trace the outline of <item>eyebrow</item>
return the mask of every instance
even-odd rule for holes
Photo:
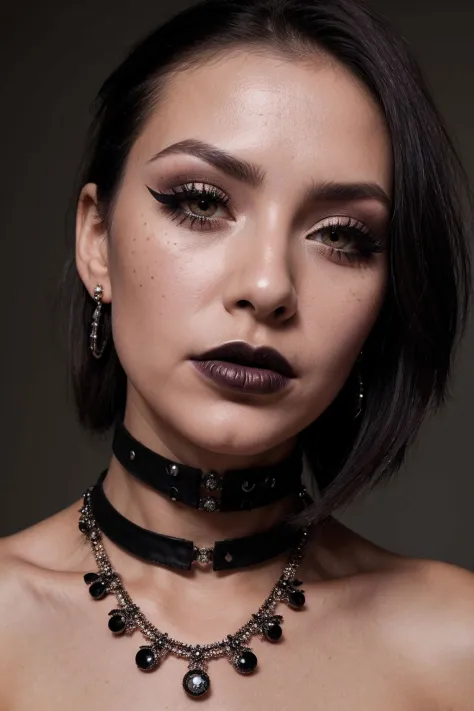
[[[185,139],[166,147],[146,162],[150,163],[167,155],[186,154],[196,157],[208,163],[229,176],[255,189],[261,186],[265,182],[266,173],[262,167],[235,156],[214,145],[195,139]],[[312,184],[306,192],[305,199],[310,202],[323,201],[353,201],[367,199],[377,200],[390,210],[392,202],[390,198],[379,184],[366,181],[351,183],[328,181],[318,185]]]

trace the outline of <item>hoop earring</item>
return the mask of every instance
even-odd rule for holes
[[[358,386],[357,405],[356,412],[353,417],[354,420],[358,418],[361,415],[363,407],[364,391],[364,386],[361,371],[359,366],[357,371],[358,381]],[[361,359],[362,355],[362,350],[356,362],[359,363]]]
[[[97,285],[94,290],[94,295],[93,297],[97,304],[92,317],[91,331],[89,338],[89,347],[94,357],[98,359],[102,356],[107,342],[107,337],[104,337],[102,344],[98,348],[97,344],[99,324],[103,305],[102,303],[103,293],[103,289],[101,285]]]

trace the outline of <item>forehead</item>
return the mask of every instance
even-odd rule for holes
[[[178,74],[169,82],[164,97],[149,119],[134,147],[136,158],[144,162],[165,146],[190,137],[213,143],[243,158],[260,163],[267,174],[267,185],[299,176],[319,180],[376,180],[389,194],[391,186],[391,149],[389,136],[382,112],[365,87],[348,69],[326,55],[304,63],[269,54],[238,51]]]

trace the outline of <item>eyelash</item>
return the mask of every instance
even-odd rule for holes
[[[179,186],[180,190],[172,189],[172,194],[161,193],[147,187],[154,198],[162,204],[162,210],[175,221],[181,215],[181,221],[177,224],[190,224],[190,229],[213,230],[212,223],[219,220],[187,213],[180,208],[181,204],[188,201],[197,201],[201,199],[219,204],[227,208],[230,204],[230,198],[213,186],[203,185],[202,189],[196,189],[195,183]],[[342,262],[356,263],[367,262],[373,259],[374,254],[385,251],[384,244],[375,238],[364,224],[347,216],[339,216],[338,221],[324,225],[311,234],[316,235],[326,230],[334,231],[353,236],[357,246],[355,250],[344,250],[333,248],[323,243],[323,247],[329,251],[330,257]],[[198,227],[193,226],[198,222]]]

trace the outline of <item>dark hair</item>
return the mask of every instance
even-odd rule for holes
[[[309,60],[323,53],[331,55],[360,78],[382,108],[391,138],[393,155],[393,205],[388,238],[389,284],[382,310],[366,342],[360,367],[365,391],[363,414],[353,419],[356,397],[354,371],[329,407],[299,435],[322,497],[298,522],[325,518],[336,508],[347,505],[361,490],[386,480],[397,471],[425,416],[447,400],[454,352],[466,326],[471,291],[470,258],[467,237],[471,224],[471,197],[467,177],[414,59],[384,18],[357,0],[204,0],[173,17],[136,45],[118,68],[106,80],[98,93],[85,164],[78,190],[87,182],[97,183],[100,214],[108,227],[112,221],[114,204],[129,151],[150,115],[164,96],[167,81],[176,74],[240,48],[277,52],[290,59]],[[94,304],[76,270],[73,249],[61,283],[67,304],[70,370],[80,423],[94,432],[105,432],[125,413],[126,377],[117,356],[111,336],[104,356],[98,360],[90,356],[88,337]],[[110,330],[110,305],[105,306],[104,327]]]

